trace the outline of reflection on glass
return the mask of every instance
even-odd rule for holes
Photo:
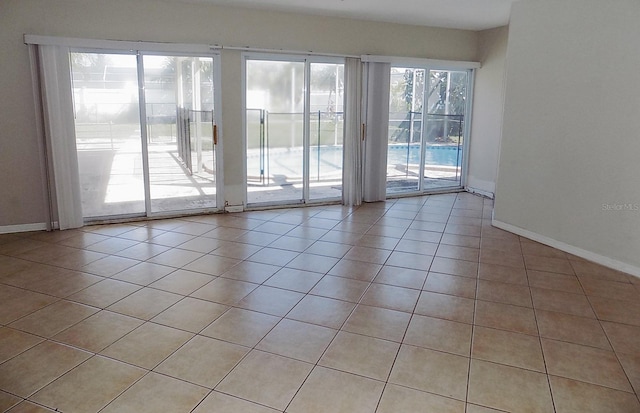
[[[215,193],[215,147],[213,141],[214,108],[213,59],[209,57],[193,57],[145,55],[143,59],[147,124],[151,207],[151,212],[179,211],[214,208],[216,204]]]
[[[76,141],[82,200],[83,214],[85,218],[92,218],[117,215],[141,214],[145,212],[141,140],[139,114],[137,67],[136,56],[132,55],[88,53],[70,53],[75,117]]]
[[[303,182],[304,91],[304,62],[247,60],[246,65],[247,151],[247,203],[284,202],[300,202],[303,198],[302,190]]]

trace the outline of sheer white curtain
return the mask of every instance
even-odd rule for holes
[[[362,125],[362,61],[358,58],[346,58],[345,65],[345,110],[344,133],[343,192],[343,204],[349,206],[360,205],[362,202],[362,135],[361,131]]]
[[[53,216],[58,223],[60,229],[76,228],[83,226],[83,220],[80,183],[79,178],[72,96],[69,48],[64,46],[38,45],[38,57],[40,93],[42,115],[44,122],[44,136],[48,159],[51,166],[50,189],[54,207]]]
[[[381,201],[386,199],[386,180],[389,114],[390,73],[391,63],[367,62],[365,66],[366,85],[365,96],[365,117],[366,133],[364,155],[364,183],[363,198],[365,202]]]

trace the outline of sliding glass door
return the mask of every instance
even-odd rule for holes
[[[145,193],[138,85],[137,58],[134,54],[79,52],[71,54],[72,81],[75,118],[76,143],[83,214],[85,218],[115,216],[138,215],[145,213]]]
[[[246,158],[247,188],[247,204],[294,204],[339,198],[341,194],[342,172],[343,96],[344,63],[311,59],[257,56],[245,58]]]
[[[387,195],[420,192],[425,192],[461,188],[463,174],[465,139],[468,133],[466,120],[469,109],[469,94],[470,71],[432,70],[425,68],[391,67],[389,134],[387,165]]]
[[[214,110],[214,58],[136,53],[106,53],[90,51],[76,51],[71,53],[71,62],[77,150],[83,214],[85,220],[209,210],[216,209],[216,114]]]

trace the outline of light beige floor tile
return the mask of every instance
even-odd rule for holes
[[[223,305],[190,297],[186,297],[156,316],[151,321],[156,323],[184,330],[195,333],[199,332],[224,313],[230,307]]]
[[[563,274],[544,272],[540,271],[528,270],[527,274],[529,281],[529,286],[534,287],[541,288],[577,294],[585,294],[577,276]]]
[[[599,320],[603,320],[625,324],[640,326],[640,302],[626,301],[611,299],[602,297],[590,296],[589,300]]]
[[[286,268],[298,269],[308,271],[313,271],[321,273],[327,273],[339,260],[335,258],[312,254],[306,253],[302,253],[286,264]]]
[[[143,262],[118,273],[111,278],[115,279],[141,285],[146,286],[175,271],[175,268],[163,265],[147,262]]]
[[[4,412],[8,410],[15,405],[21,402],[22,402],[23,399],[19,397],[13,395],[2,391],[0,391],[0,411]]]
[[[258,284],[263,283],[282,268],[278,266],[271,265],[248,261],[243,261],[221,274],[221,277],[242,281],[250,282]]]
[[[384,392],[376,413],[416,412],[422,411],[444,413],[465,413],[465,405],[463,402],[429,393],[416,390],[391,384],[386,385]]]
[[[91,286],[68,297],[67,299],[100,308],[105,308],[114,303],[140,289],[140,286],[120,281],[110,279],[106,279]]]
[[[198,257],[188,263],[180,265],[182,267],[187,270],[203,273],[209,275],[217,276],[222,274],[241,262],[241,260],[208,254]]]
[[[399,267],[389,266],[383,266],[374,280],[374,282],[379,283],[415,289],[421,289],[427,277],[427,271],[421,270],[417,270]]]
[[[148,369],[152,369],[166,358],[186,342],[194,335],[183,331],[147,322],[111,345],[101,352],[101,354],[112,358],[139,366]]]
[[[137,291],[108,307],[109,310],[141,319],[148,320],[165,310],[180,300],[183,296],[167,292],[150,288],[144,288]]]
[[[41,338],[21,331],[6,327],[0,327],[0,364],[38,344],[44,340]]]
[[[485,263],[481,262],[478,271],[478,278],[480,279],[524,285],[528,285],[527,273],[524,268],[516,268],[504,265]]]
[[[149,285],[150,287],[173,293],[184,295],[189,295],[216,278],[213,276],[186,270],[180,269],[156,281]]]
[[[623,353],[636,356],[640,356],[640,327],[608,322],[601,322],[602,325],[614,349],[618,353]]]
[[[544,257],[533,255],[524,255],[525,263],[527,270],[533,270],[565,274],[574,275],[574,271],[568,259],[564,258],[558,258]]]
[[[268,413],[277,413],[276,410],[228,395],[214,391],[207,396],[198,407],[192,412],[195,413]]]
[[[403,338],[410,319],[410,314],[398,311],[363,305],[358,305],[353,312],[345,324],[343,330],[372,337],[398,342],[401,342]]]
[[[287,409],[287,413],[327,413],[336,412],[365,413],[374,411],[384,387],[384,383],[363,377],[318,366],[314,368],[310,375]]]
[[[227,305],[232,305],[236,303],[246,296],[259,285],[256,284],[219,277],[197,290],[190,296]]]
[[[122,257],[142,261],[147,260],[164,252],[169,250],[171,247],[151,243],[147,242],[142,242],[138,244],[131,247],[118,252],[114,254]]]
[[[553,413],[554,409],[546,375],[544,374],[518,368],[496,364],[478,360],[472,360],[469,380],[469,387],[468,402],[497,409],[512,412]]]
[[[370,281],[375,278],[382,267],[382,265],[371,262],[357,261],[346,259],[342,259],[333,267],[332,267],[328,274],[362,281]]]
[[[139,260],[115,256],[108,256],[92,262],[82,267],[81,271],[105,277],[110,277],[118,273],[139,263]]]
[[[420,294],[417,290],[375,283],[371,285],[367,290],[360,303],[367,305],[412,313],[414,309]]]
[[[339,329],[351,313],[355,306],[355,304],[339,300],[311,295],[307,295],[287,314],[287,318],[328,327],[334,329]]]
[[[327,275],[321,279],[311,291],[310,294],[337,299],[350,302],[357,303],[363,295],[369,284],[368,282],[361,281],[335,276]]]
[[[558,377],[550,376],[550,382],[557,413],[572,413],[576,412],[585,413],[617,412],[622,413],[636,413],[640,412],[640,405],[637,398],[632,394],[595,385]]]
[[[245,357],[221,383],[217,386],[216,390],[279,410],[284,410],[296,393],[312,369],[313,365],[272,354],[254,350]]]
[[[614,299],[621,300],[636,301],[640,300],[640,291],[634,287],[632,283],[611,281],[598,279],[590,276],[582,276],[578,278],[586,295],[591,296],[597,296]]]
[[[395,266],[399,267],[425,271],[429,270],[431,265],[434,260],[432,256],[402,252],[398,251],[394,251],[389,257],[385,264],[386,265]]]
[[[478,273],[478,263],[462,260],[443,257],[435,257],[429,271],[452,275],[463,276],[472,278],[476,278]]]
[[[317,241],[304,251],[311,254],[312,254],[336,258],[340,259],[351,249],[351,245],[337,243],[324,241]]]
[[[566,253],[554,248],[532,241],[521,239],[521,248],[524,255],[532,255],[544,257],[557,258],[561,258],[566,259]]]
[[[44,341],[1,365],[0,366],[0,389],[22,397],[26,397],[49,383],[90,357],[89,353],[48,341]]]
[[[287,319],[282,319],[262,340],[256,347],[257,349],[291,358],[312,363],[316,363],[329,345],[338,331],[329,328]]]
[[[304,296],[304,294],[267,286],[260,286],[236,304],[237,307],[260,312],[277,316],[285,316]]]
[[[609,342],[599,322],[595,319],[575,316],[567,314],[541,310],[536,310],[536,314],[539,331],[542,337],[563,341],[611,350]]]
[[[476,292],[476,280],[470,278],[445,274],[430,272],[424,285],[423,289],[426,291],[457,296],[471,299],[475,298]]]
[[[191,240],[195,239],[195,236],[191,235],[178,233],[174,232],[166,232],[155,236],[148,240],[150,243],[168,247],[176,247]]]
[[[400,344],[375,338],[347,332],[340,332],[335,338],[318,363],[318,365],[371,378],[377,380],[386,381],[389,375]]]
[[[286,268],[282,268],[267,280],[264,284],[268,286],[275,287],[307,294],[323,276],[322,274],[314,272]]]
[[[418,315],[413,315],[403,342],[412,345],[451,353],[466,356],[470,356],[472,325]]]
[[[48,409],[27,401],[23,401],[23,402],[17,405],[9,411],[12,413],[49,413],[54,412],[54,410]]]
[[[474,334],[472,354],[472,358],[538,371],[544,373],[546,372],[540,341],[538,337],[532,336],[501,330],[492,329],[479,326],[474,327]]]
[[[390,383],[396,384],[464,401],[466,397],[468,372],[469,368],[469,358],[418,347],[402,345],[389,379]]]
[[[640,394],[640,356],[636,355],[622,354],[617,354],[619,360],[630,382],[636,393],[636,394]]]
[[[142,324],[141,320],[104,310],[91,316],[54,336],[55,340],[96,353],[100,352],[105,348]]]
[[[377,236],[373,235],[364,235],[357,241],[355,246],[382,249],[391,251],[398,248],[399,244],[399,240],[397,238]],[[432,253],[427,255],[433,255]]]
[[[293,236],[284,235],[269,245],[270,248],[276,248],[296,252],[300,253],[304,251],[314,243],[316,239],[306,239]]]
[[[591,308],[589,302],[585,296],[581,294],[573,294],[545,289],[531,288],[532,297],[535,308],[544,310],[555,311],[578,316],[595,318],[595,315]]]
[[[472,262],[477,263],[479,259],[479,249],[475,248],[464,247],[448,245],[444,244],[440,244],[435,255],[436,257],[440,257],[454,259],[463,260]]]
[[[574,344],[545,339],[541,339],[546,363],[549,374],[582,381],[619,390],[633,392],[632,388],[614,352]]]
[[[478,325],[532,335],[537,335],[538,331],[534,311],[528,308],[497,303],[478,301],[476,304],[476,312],[475,323]]]
[[[294,251],[290,251],[267,247],[259,251],[248,258],[249,261],[256,262],[278,266],[284,266],[287,264],[300,254]]]
[[[355,246],[349,250],[349,251],[344,257],[344,259],[364,262],[376,264],[384,264],[391,254],[391,250],[360,246]]]
[[[100,310],[99,309],[68,301],[61,300],[37,311],[11,324],[10,327],[45,337],[51,337],[63,330],[79,322]]]
[[[187,264],[193,263],[204,255],[202,253],[174,248],[157,255],[149,259],[147,262],[159,264],[176,268],[184,267],[191,270],[197,271],[194,267]]]
[[[467,403],[466,409],[466,413],[499,413],[504,411],[501,411],[485,407]]]
[[[480,242],[481,238],[479,237],[466,236],[462,235],[448,234],[443,234],[441,241],[442,244],[460,246],[474,248],[480,248]]]
[[[527,307],[532,307],[531,294],[529,288],[526,286],[499,282],[486,280],[479,280],[478,282],[477,299],[482,300]]]
[[[29,398],[45,406],[53,406],[62,411],[70,413],[80,413],[92,411],[96,412],[105,406],[137,380],[145,374],[145,370],[99,356],[95,356],[45,387]]]
[[[188,342],[153,370],[167,375],[212,389],[218,384],[251,349],[211,338],[196,336]]]
[[[424,315],[437,318],[441,318],[470,324],[473,322],[474,310],[474,300],[453,296],[423,291],[420,295],[415,311],[416,314]]]
[[[8,324],[35,311],[39,310],[59,300],[58,298],[13,287],[6,285],[0,284],[0,297],[3,297],[0,301],[0,324]]]
[[[100,412],[103,413],[149,413],[163,411],[177,413],[188,413],[208,394],[208,389],[172,378],[151,372],[136,383]]]
[[[244,243],[227,241],[222,241],[210,254],[225,257],[239,260],[243,260],[249,257],[259,251],[262,247],[254,245]]]
[[[280,318],[266,314],[237,308],[232,308],[217,319],[201,332],[202,335],[250,347],[255,346],[278,322]]]
[[[501,250],[489,249],[482,248],[481,244],[480,258],[479,260],[481,264],[491,264],[505,266],[524,270],[525,266],[523,257],[520,253]]]

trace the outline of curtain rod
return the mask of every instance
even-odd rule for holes
[[[330,57],[353,58],[360,58],[360,55],[339,54],[331,53],[326,53],[310,51],[293,50],[281,49],[259,48],[247,46],[233,46],[215,45],[211,47],[216,47],[222,50],[230,50],[250,52],[271,53],[279,53],[297,55],[323,56]]]

